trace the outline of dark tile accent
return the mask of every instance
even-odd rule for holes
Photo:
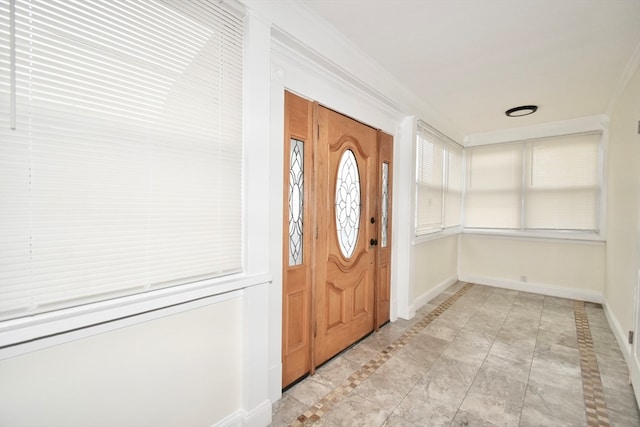
[[[600,426],[605,427],[609,427],[609,423],[607,407],[603,391],[602,383],[593,343],[587,315],[585,308],[585,303],[581,301],[574,301],[573,305],[580,356],[580,360],[584,399],[587,422],[587,426],[592,427]]]
[[[349,394],[359,385],[375,372],[397,352],[405,346],[422,330],[454,304],[457,300],[470,290],[474,286],[471,284],[465,284],[456,292],[441,303],[432,311],[427,314],[398,338],[379,353],[372,359],[348,377],[345,381],[300,415],[288,427],[295,427],[306,426],[314,424],[336,404]]]

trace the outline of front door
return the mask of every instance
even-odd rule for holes
[[[374,330],[374,290],[376,278],[376,248],[379,237],[377,231],[378,167],[377,130],[323,107],[318,106],[316,114],[318,129],[318,150],[315,164],[318,178],[316,185],[317,245],[316,255],[315,284],[314,363],[317,366]]]
[[[282,386],[286,387],[308,373],[313,374],[316,367],[389,320],[391,241],[391,190],[393,137],[291,93],[285,92],[285,114],[283,210],[282,361],[283,365]]]

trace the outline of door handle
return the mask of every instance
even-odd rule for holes
[[[370,241],[370,246],[376,246],[378,243],[377,239],[373,239],[373,237]]]

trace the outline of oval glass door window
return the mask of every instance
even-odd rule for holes
[[[335,204],[336,225],[338,242],[342,253],[346,258],[350,258],[353,254],[358,240],[361,208],[361,197],[360,179],[358,167],[354,153],[350,150],[346,150],[341,157],[337,173]]]

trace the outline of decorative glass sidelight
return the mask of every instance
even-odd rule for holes
[[[353,254],[357,243],[359,234],[361,201],[360,196],[361,193],[359,172],[357,162],[354,153],[350,150],[346,150],[342,155],[338,168],[336,182],[335,207],[336,223],[338,242],[342,253],[346,258],[350,258]]]
[[[381,247],[387,247],[388,223],[388,215],[389,199],[388,182],[389,164],[386,162],[382,162],[382,186],[381,221]]]
[[[289,183],[289,266],[301,265],[303,261],[303,228],[304,214],[303,210],[304,196],[304,142],[296,139],[290,139],[290,160]]]

